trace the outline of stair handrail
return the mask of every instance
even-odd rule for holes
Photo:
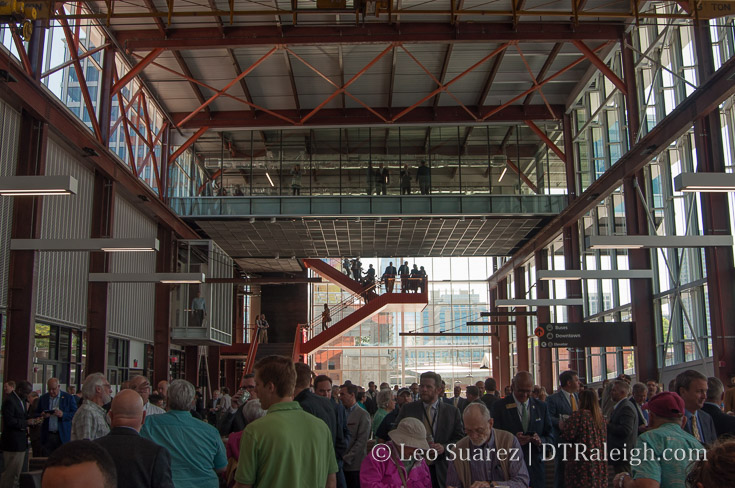
[[[367,303],[366,296],[372,292],[379,296],[376,291],[383,282],[379,280],[370,285],[365,287],[361,292],[348,295],[344,300],[332,307],[330,307],[330,315],[332,318],[332,325],[345,317],[343,316],[337,320],[334,319],[339,316],[346,310],[352,307],[361,301],[363,301],[363,305]],[[305,325],[308,331],[307,339],[311,339],[317,334],[317,330],[321,325],[321,315],[319,315]]]
[[[250,374],[253,370],[259,342],[259,338],[258,327],[255,327],[251,335],[251,340],[249,349],[248,353],[244,367],[243,374]]]

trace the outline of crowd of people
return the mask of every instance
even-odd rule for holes
[[[4,464],[0,488],[16,486],[25,461],[30,429],[40,429],[40,456],[47,458],[40,479],[41,487],[252,487],[477,488],[493,486],[545,488],[547,462],[555,463],[553,486],[572,488],[653,488],[658,487],[723,488],[735,483],[735,415],[726,409],[735,402],[735,385],[726,392],[721,381],[690,369],[678,375],[665,393],[655,381],[634,384],[626,374],[603,385],[601,393],[584,387],[574,370],[561,373],[556,392],[548,396],[527,371],[518,372],[502,396],[493,377],[464,387],[456,384],[450,397],[440,375],[429,371],[420,375],[420,381],[404,388],[371,382],[366,389],[348,380],[337,386],[329,376],[313,374],[309,366],[282,356],[268,356],[256,362],[255,373],[244,376],[238,391],[232,397],[227,387],[215,392],[208,406],[201,391],[183,379],[159,383],[154,393],[146,376],[135,376],[112,398],[110,384],[101,372],[86,376],[79,395],[74,391],[61,391],[58,379],[50,378],[45,394],[34,396],[29,381],[6,382],[2,407],[2,444]]]
[[[400,278],[402,293],[425,293],[428,280],[428,276],[424,266],[419,266],[415,264],[410,269],[408,261],[404,261],[404,263],[397,268],[390,261],[381,276],[379,281],[384,285],[386,293],[393,293],[396,279]],[[359,282],[366,288],[372,288],[377,285],[376,280],[376,271],[371,263],[367,270],[363,272],[362,262],[359,257],[352,259],[345,257],[342,263],[344,274]]]

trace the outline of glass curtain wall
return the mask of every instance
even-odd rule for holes
[[[314,373],[330,375],[336,384],[349,379],[354,383],[364,385],[371,381],[405,385],[418,381],[418,377],[422,372],[432,370],[441,374],[449,389],[454,383],[466,386],[491,375],[489,360],[490,337],[483,336],[461,337],[401,337],[400,332],[487,332],[483,327],[467,326],[467,322],[480,320],[480,312],[488,311],[488,289],[487,278],[492,272],[492,258],[385,258],[361,260],[365,268],[372,263],[380,275],[391,260],[396,265],[405,261],[425,268],[429,278],[428,286],[429,302],[427,307],[420,313],[392,312],[380,313],[314,353],[311,358]],[[310,302],[312,318],[318,320],[326,302],[332,309],[348,296],[337,287],[327,283],[311,284]],[[339,259],[325,260],[338,269],[342,269]]]

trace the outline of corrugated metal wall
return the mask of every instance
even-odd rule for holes
[[[11,176],[15,174],[17,162],[17,152],[19,136],[20,114],[0,100],[0,176]],[[7,306],[9,262],[9,245],[11,233],[13,201],[12,197],[0,197],[0,310],[5,310]]]
[[[37,315],[39,319],[49,323],[79,327],[85,326],[87,321],[87,307],[89,252],[38,252],[38,262]],[[78,191],[76,195],[66,196],[43,196],[41,231],[41,239],[79,239],[89,238],[91,225],[94,177],[92,172],[77,161],[76,156],[72,155],[50,137],[47,146],[46,175],[70,175],[78,180]]]
[[[154,333],[155,285],[151,283],[110,283],[108,294],[108,333],[118,336],[152,342]],[[157,236],[157,224],[147,217],[119,195],[115,195],[114,227],[113,238],[141,238]],[[110,273],[154,273],[156,264],[156,252],[124,252],[111,254],[110,261]]]

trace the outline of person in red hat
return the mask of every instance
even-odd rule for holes
[[[663,392],[652,397],[644,407],[649,411],[649,430],[638,437],[635,458],[631,460],[632,474],[620,473],[613,479],[613,488],[662,488],[681,487],[692,462],[706,455],[706,451],[695,437],[683,430],[683,426],[686,422],[684,402],[680,396],[671,392]]]

